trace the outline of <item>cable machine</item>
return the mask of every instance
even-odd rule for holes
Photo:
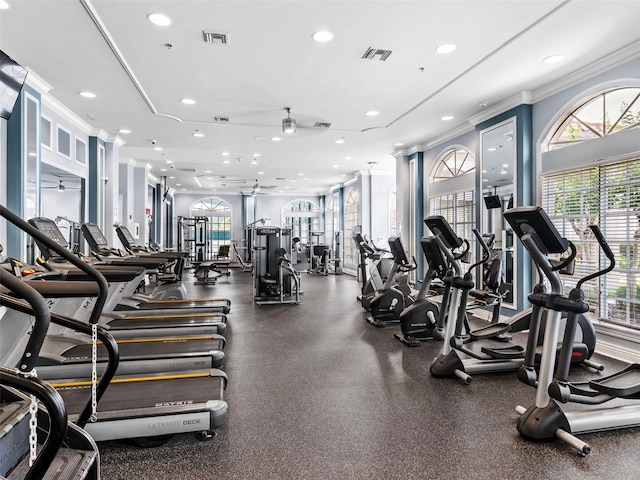
[[[178,216],[178,251],[189,251],[189,259],[191,263],[201,263],[207,261],[213,260],[212,250],[209,241],[212,237],[212,226],[210,225],[208,217],[184,217]]]
[[[281,247],[281,228],[269,226],[270,227],[256,227],[255,232],[255,243],[253,248],[254,262],[253,280],[254,284],[254,298],[257,305],[269,304],[300,303],[300,281],[299,274],[293,268],[289,257],[285,249]]]

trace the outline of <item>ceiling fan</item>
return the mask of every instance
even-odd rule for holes
[[[253,196],[258,195],[266,195],[268,194],[262,190],[264,190],[277,188],[277,186],[276,185],[260,186],[258,180],[256,179],[254,184],[251,189],[250,194],[251,195]]]
[[[45,186],[44,181],[41,187],[43,189],[49,189],[53,190],[54,189],[61,193],[66,191],[68,190],[72,190],[76,191],[81,189],[80,186],[73,186],[65,185],[63,180],[59,180],[57,186],[56,184],[46,185]]]

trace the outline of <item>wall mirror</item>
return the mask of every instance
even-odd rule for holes
[[[492,255],[502,259],[502,283],[499,290],[504,296],[503,305],[508,308],[516,308],[517,303],[516,292],[516,252],[513,234],[504,220],[503,212],[514,205],[514,201],[516,174],[516,156],[517,152],[516,119],[512,118],[480,132],[482,199],[479,204],[481,233],[487,235],[489,239],[493,233]]]

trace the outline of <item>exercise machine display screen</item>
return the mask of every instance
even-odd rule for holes
[[[434,234],[439,236],[448,248],[453,249],[460,247],[464,242],[458,237],[444,217],[440,216],[430,216],[423,220],[425,224]]]
[[[68,242],[54,221],[50,219],[42,217],[37,217],[27,220],[31,225],[44,234],[63,248],[68,248]],[[55,257],[59,257],[58,253],[50,249],[36,240],[36,242],[44,257],[48,258]]]
[[[90,244],[92,249],[100,250],[101,249],[108,248],[108,242],[101,231],[99,227],[94,224],[86,223],[82,225],[83,234],[84,233],[87,240]]]
[[[390,237],[388,241],[390,248],[392,254],[396,263],[400,265],[406,265],[410,263],[400,237]]]
[[[535,234],[543,244],[549,253],[563,253],[568,249],[569,245],[568,240],[562,237],[545,212],[541,207],[536,206],[517,207],[506,211],[503,215],[518,237],[522,238],[526,234]]]

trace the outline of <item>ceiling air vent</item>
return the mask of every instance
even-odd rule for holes
[[[316,122],[314,125],[315,128],[330,128],[331,124],[332,123],[324,122]]]
[[[203,30],[203,38],[205,43],[220,44],[228,44],[229,40],[227,34],[223,33],[207,32]]]
[[[370,47],[364,54],[361,59],[365,59],[372,60],[377,59],[381,61],[385,61],[390,56],[392,52],[391,50],[377,49]]]
[[[229,117],[225,117],[215,116],[214,119],[215,122],[218,123],[229,123]]]
[[[196,169],[192,168],[178,168],[179,173],[180,172],[189,173],[196,173]]]

